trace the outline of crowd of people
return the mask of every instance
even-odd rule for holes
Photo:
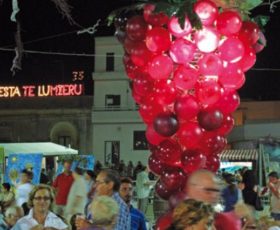
[[[71,171],[71,162],[65,161],[63,165],[64,170],[51,181],[37,185],[32,184],[32,172],[25,169],[21,173],[20,182],[14,187],[7,183],[3,183],[0,199],[1,212],[0,221],[0,230],[62,230],[66,229],[73,230],[147,230],[146,215],[151,189],[154,183],[149,176],[149,170],[140,163],[135,167],[130,168],[121,163],[117,168],[105,168],[97,161],[94,170],[84,170],[78,167]],[[259,190],[252,170],[244,168],[242,171],[231,174],[222,171],[218,175],[203,169],[195,171],[188,177],[184,190],[185,194],[184,199],[178,199],[170,215],[172,220],[162,229],[175,230],[204,230],[208,229],[219,230],[233,230],[256,229],[261,226],[261,229],[275,230],[280,228],[280,182],[277,172],[272,172],[268,175],[269,181],[265,189]],[[257,198],[267,193],[271,193],[271,219],[262,219],[256,222],[255,215]],[[133,198],[138,200],[138,207],[133,207],[132,202]],[[216,209],[222,202],[224,209]],[[134,189],[136,189],[136,197],[135,197]]]

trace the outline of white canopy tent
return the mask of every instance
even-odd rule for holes
[[[11,154],[15,153],[20,154],[30,154],[41,153],[45,156],[50,156],[69,155],[78,154],[78,150],[77,150],[57,144],[50,142],[31,142],[29,143],[0,143],[0,146],[4,147],[5,156],[8,157],[10,153]]]

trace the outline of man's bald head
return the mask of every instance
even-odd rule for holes
[[[192,173],[188,179],[185,189],[186,192],[188,197],[189,198],[209,203],[213,204],[217,202],[219,197],[219,193],[220,187],[219,189],[218,181],[214,173],[204,169],[200,169]]]

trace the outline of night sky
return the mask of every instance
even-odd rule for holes
[[[30,0],[26,1],[19,1],[20,5],[20,17],[22,24],[22,38],[25,50],[37,50],[50,52],[79,53],[94,54],[94,36],[107,35],[113,35],[114,31],[114,27],[106,27],[105,17],[114,9],[131,4],[136,1],[130,0],[68,0],[72,7],[72,16],[77,23],[84,28],[94,25],[98,19],[101,19],[101,24],[94,35],[86,34],[77,35],[75,32],[83,28],[76,25],[70,25],[66,18],[62,17],[51,0]],[[33,54],[25,54],[23,58],[23,70],[14,76],[9,70],[14,56],[14,52],[0,51],[0,85],[24,84],[61,83],[72,83],[73,71],[85,71],[85,76],[86,94],[91,94],[93,85],[91,78],[91,74],[94,69],[94,57],[82,57],[53,55]],[[252,14],[263,14],[271,16],[271,20],[265,28],[265,35],[268,41],[267,46],[262,52],[257,55],[257,62],[253,69],[246,73],[246,85],[239,91],[242,99],[265,100],[280,100],[280,92],[279,88],[280,82],[280,4],[277,4],[274,13],[270,13],[268,6],[262,6],[255,10]],[[9,20],[11,12],[11,0],[3,0],[2,6],[0,6],[0,48],[14,48],[14,43],[13,33],[16,25]],[[33,41],[43,38],[51,37],[52,36],[56,37],[46,39],[39,41]]]

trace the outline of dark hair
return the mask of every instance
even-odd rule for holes
[[[83,175],[84,171],[82,168],[76,167],[74,171],[76,173],[79,175]]]
[[[90,179],[95,179],[96,177],[96,173],[95,175],[94,171],[90,170],[86,170],[86,174],[90,176],[92,178]]]
[[[3,183],[2,186],[8,191],[10,191],[11,185],[8,183]]]
[[[230,194],[234,194],[236,189],[237,189],[237,186],[235,184],[235,179],[234,175],[230,174],[226,174],[224,177],[225,180],[228,185],[229,191],[232,193]]]
[[[100,173],[104,173],[106,175],[106,179],[105,180],[107,183],[112,181],[114,183],[113,190],[113,191],[117,192],[119,191],[120,183],[120,177],[117,171],[110,169],[104,169],[103,171],[102,169]]]
[[[279,179],[279,176],[277,172],[273,171],[268,174],[269,177],[273,177]]]
[[[27,169],[23,169],[21,172],[22,174],[26,174],[29,179],[32,180],[33,178],[33,172]]]
[[[122,178],[120,184],[125,183],[127,183],[133,185],[133,182],[130,178],[126,177],[124,178]]]
[[[69,222],[71,226],[71,228],[72,230],[76,230],[77,228],[75,223],[77,216],[84,215],[81,213],[77,213],[73,215],[72,215]]]

